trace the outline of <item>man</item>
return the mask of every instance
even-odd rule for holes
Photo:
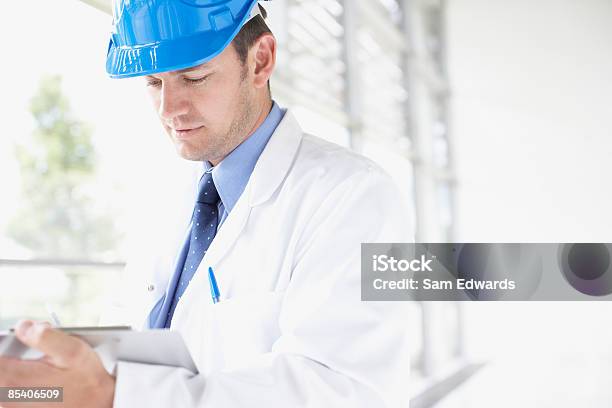
[[[128,281],[122,289],[128,295],[117,303],[119,314],[140,328],[168,328],[181,333],[197,365],[199,375],[180,368],[117,362],[110,376],[93,350],[83,343],[39,323],[23,322],[16,328],[19,338],[48,355],[43,362],[0,361],[0,385],[63,385],[67,406],[138,406],[225,407],[395,407],[405,403],[409,368],[406,312],[401,304],[360,301],[360,244],[364,242],[394,242],[411,240],[407,214],[392,180],[372,162],[345,149],[303,133],[290,111],[285,111],[272,101],[268,84],[275,67],[276,41],[264,22],[257,0],[204,1],[198,0],[122,1],[115,8],[115,29],[108,52],[107,69],[113,78],[143,76],[162,124],[182,158],[198,163],[200,171],[190,184],[192,191],[176,200],[185,203],[181,211],[160,213],[152,222],[150,250],[128,268]],[[220,302],[211,297],[210,274],[217,275]]]

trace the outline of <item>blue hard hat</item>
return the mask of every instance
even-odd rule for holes
[[[260,11],[256,5],[259,0],[116,0],[114,4],[113,17],[113,29],[107,55],[106,68],[108,74],[113,78],[125,78],[178,70],[192,67],[207,62],[222,52],[232,41],[246,22]]]

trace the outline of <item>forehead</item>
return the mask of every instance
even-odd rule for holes
[[[231,47],[227,46],[225,50],[215,57],[209,61],[195,66],[173,71],[149,75],[148,77],[156,76],[159,77],[164,77],[162,76],[170,77],[177,76],[195,71],[200,72],[209,71],[213,69],[218,68],[222,66],[228,69],[228,64],[232,64],[232,54]],[[238,62],[237,55],[234,59]]]
[[[170,72],[171,74],[175,74],[175,75],[179,74],[183,74],[195,71],[205,70],[211,68],[215,65],[209,62],[207,63],[201,64],[196,66],[179,70]]]
[[[151,74],[144,77],[147,78],[151,78],[156,77],[160,78],[167,77],[172,77],[190,73],[191,72],[203,72],[211,69],[214,65],[209,62],[202,64],[196,66],[183,69],[174,71],[158,73]]]

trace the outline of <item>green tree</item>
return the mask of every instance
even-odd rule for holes
[[[87,258],[112,249],[115,236],[112,224],[107,216],[95,213],[93,203],[104,198],[94,196],[92,184],[95,179],[96,156],[91,140],[91,128],[85,123],[73,117],[68,100],[62,91],[60,76],[46,76],[41,79],[38,89],[30,102],[30,110],[36,125],[29,142],[21,142],[16,145],[16,155],[20,166],[23,198],[20,210],[9,226],[9,233],[15,240],[41,256],[80,258]]]

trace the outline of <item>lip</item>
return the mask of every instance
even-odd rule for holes
[[[199,130],[203,128],[203,126],[200,126],[200,127],[188,129],[174,129],[174,132],[177,139],[184,139],[188,138],[192,136]]]

